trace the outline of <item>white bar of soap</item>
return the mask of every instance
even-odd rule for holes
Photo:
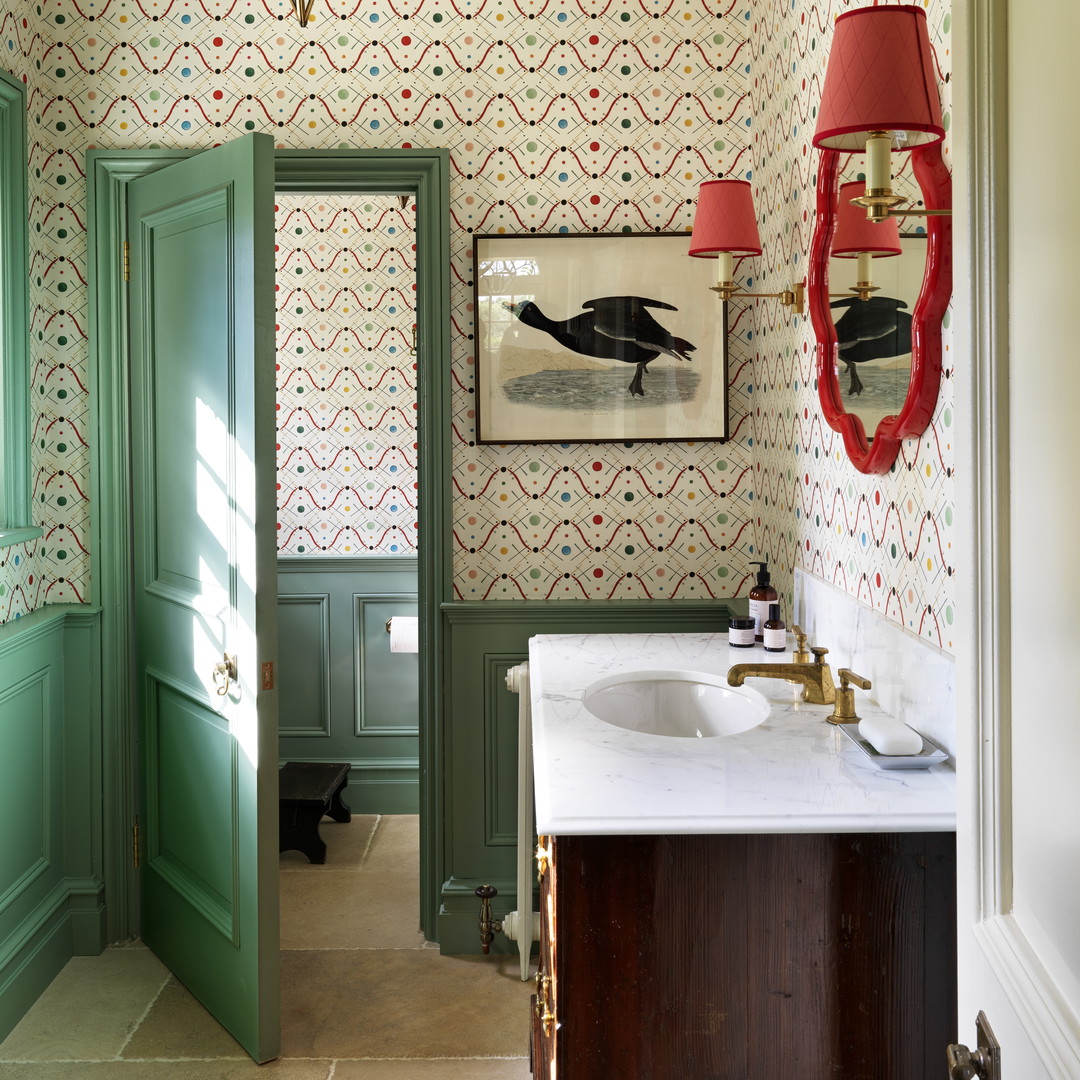
[[[859,734],[875,748],[879,754],[890,756],[907,756],[920,753],[924,747],[921,735],[896,718],[880,716],[861,720],[859,724]]]

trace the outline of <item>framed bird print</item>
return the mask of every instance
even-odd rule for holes
[[[477,441],[481,443],[560,443],[614,441],[724,440],[728,437],[726,307],[710,290],[716,264],[688,256],[689,234],[625,234],[479,235],[474,243],[474,287],[476,334]]]

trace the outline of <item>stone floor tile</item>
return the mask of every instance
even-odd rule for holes
[[[349,1058],[514,1057],[527,1055],[530,984],[520,982],[514,957],[449,957],[432,950],[377,951],[291,951],[283,953],[282,976],[283,984],[282,1048],[285,1056]]]
[[[419,896],[419,819],[417,815],[385,815],[380,817],[363,869],[369,874],[410,869],[417,874],[416,892]]]
[[[338,1060],[336,1064],[333,1080],[531,1080],[528,1058],[466,1058],[462,1059],[423,1059],[367,1061]]]
[[[327,876],[292,874],[281,876],[281,949],[413,949],[425,947],[425,940],[419,928],[418,892],[415,871],[386,870],[374,876],[367,873],[339,873]]]
[[[109,948],[98,957],[78,956],[71,959],[0,1046],[0,1060],[37,1061],[110,1058],[116,1056],[169,978],[169,972],[149,949],[142,947]]]
[[[125,1059],[247,1058],[246,1052],[192,994],[171,977],[152,1007],[119,1056]]]
[[[333,1062],[325,1060],[281,1060],[258,1066],[249,1060],[127,1061],[60,1062],[5,1064],[2,1071],[3,1080],[330,1080]]]

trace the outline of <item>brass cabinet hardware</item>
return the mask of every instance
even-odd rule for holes
[[[964,1044],[954,1044],[947,1047],[947,1058],[950,1080],[1001,1080],[1000,1046],[984,1013],[981,1009],[976,1019],[977,1047],[973,1052]]]
[[[548,870],[551,852],[550,853],[549,837],[541,835],[538,839],[535,857],[536,861],[538,878],[542,880]]]
[[[225,696],[228,692],[231,683],[235,683],[238,679],[237,657],[224,653],[222,662],[214,664],[212,678],[218,696]]]
[[[864,690],[872,689],[872,683],[867,679],[846,668],[840,668],[837,673],[840,680],[840,686],[836,691],[835,696],[834,711],[826,718],[827,722],[834,724],[850,723],[858,721],[860,717],[855,713],[854,691],[849,684],[853,684]]]
[[[550,1038],[555,1026],[555,1014],[551,1008],[552,978],[538,969],[535,982],[536,988],[536,1002],[535,1006],[536,1014],[543,1028],[544,1035]]]

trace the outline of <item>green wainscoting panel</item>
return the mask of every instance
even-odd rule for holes
[[[279,585],[278,607],[279,642],[289,644],[279,655],[278,688],[280,697],[279,716],[279,738],[328,739],[331,735],[330,716],[331,689],[330,684],[331,646],[330,593],[283,593]]]
[[[528,658],[528,638],[540,634],[581,633],[722,632],[732,614],[745,614],[746,600],[709,602],[632,601],[455,603],[442,605],[445,648],[442,657],[442,675],[446,692],[442,753],[444,784],[442,814],[443,844],[442,889],[438,922],[438,939],[442,953],[479,953],[477,885],[491,883],[500,891],[493,905],[497,918],[516,907],[518,697],[505,688],[505,671]],[[510,953],[517,947],[498,934],[491,949]]]
[[[417,654],[391,653],[386,624],[389,617],[417,614],[417,560],[407,557],[324,558],[316,556],[279,559],[279,622],[280,760],[350,762],[351,769],[346,800],[355,813],[417,813],[419,806],[419,674]]]
[[[105,943],[101,850],[101,734],[98,613],[91,607],[60,605],[43,609],[0,626],[0,818],[5,824],[4,843],[0,847],[0,1039],[4,1038],[72,955],[100,952]]]
[[[403,750],[416,744],[419,731],[418,698],[418,653],[391,652],[387,623],[393,616],[416,616],[416,603],[399,595],[368,593],[364,595],[354,595],[355,615],[354,625],[360,630],[355,640],[354,675],[356,709],[354,735],[389,745],[388,737],[398,737],[397,743]]]

